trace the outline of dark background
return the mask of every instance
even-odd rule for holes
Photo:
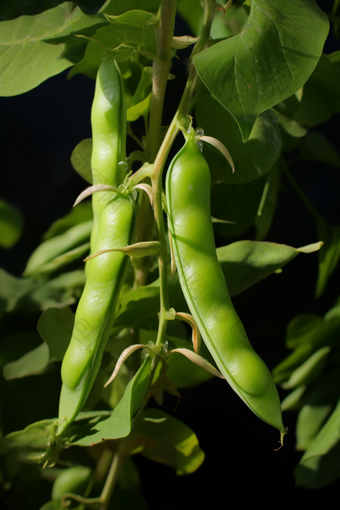
[[[312,491],[295,487],[292,472],[301,455],[294,448],[295,414],[285,414],[284,421],[289,430],[284,447],[277,452],[279,433],[256,417],[224,382],[212,380],[195,389],[181,391],[182,398],[174,414],[177,399],[166,395],[163,409],[183,421],[194,430],[206,455],[205,461],[197,473],[184,477],[176,477],[172,469],[152,462],[140,457],[135,457],[140,472],[143,494],[151,510],[177,510],[208,507],[241,507],[258,503],[263,508],[279,504],[282,508],[297,501],[316,506],[339,495],[339,481],[323,489]],[[52,222],[66,214],[71,208],[75,198],[87,185],[72,169],[69,159],[73,148],[83,139],[91,136],[90,113],[94,90],[94,82],[88,78],[78,75],[68,82],[67,71],[41,84],[38,88],[20,96],[0,99],[0,129],[2,172],[2,181],[0,197],[20,209],[24,219],[24,234],[16,246],[9,250],[0,249],[0,265],[13,275],[20,276],[30,255]],[[297,313],[310,312],[324,314],[333,304],[338,295],[339,268],[335,273],[325,296],[315,302],[314,293],[317,271],[317,254],[301,255],[283,269],[282,274],[272,276],[235,298],[234,302],[254,347],[271,369],[289,353],[283,346],[286,325]],[[283,181],[274,222],[266,240],[298,247],[318,241],[314,222],[287,182]],[[339,190],[340,186],[339,169],[327,165],[307,163],[294,168],[294,175],[317,210],[334,224],[340,224]],[[168,84],[164,123],[169,121],[179,101],[178,79]],[[321,127],[323,132],[339,150],[339,113]],[[180,53],[180,60],[174,60],[173,74],[184,77],[187,56]],[[325,54],[339,49],[339,42],[330,37],[325,48]],[[326,11],[332,3],[319,1],[319,5]],[[177,28],[179,33],[189,33],[178,21]],[[253,238],[251,230],[242,238]],[[131,143],[128,152],[136,148]]]

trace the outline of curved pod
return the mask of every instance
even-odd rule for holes
[[[92,137],[93,142],[92,149],[91,164],[93,184],[106,184],[117,188],[123,181],[125,176],[119,165],[120,161],[126,161],[126,111],[123,82],[118,66],[113,58],[109,58],[101,63],[97,74],[94,98],[91,113]],[[91,249],[94,245],[100,216],[105,206],[112,198],[110,192],[98,192],[93,195],[92,199],[94,218],[94,225],[91,238]]]
[[[59,417],[67,417],[67,424],[71,423],[82,407],[92,386],[99,369],[103,353],[114,319],[118,300],[121,288],[124,281],[128,265],[128,257],[120,252],[109,252],[98,256],[88,262],[88,271],[86,283],[76,311],[75,320],[71,341],[64,357],[61,370],[63,385],[60,398]],[[116,194],[103,210],[100,220],[95,247],[95,251],[124,247],[132,242],[135,228],[135,207],[131,197]]]
[[[189,139],[173,160],[168,171],[166,183],[169,228],[172,236],[174,253],[182,289],[191,312],[199,328],[203,338],[218,367],[230,385],[258,417],[285,433],[282,421],[280,403],[276,387],[267,367],[251,346],[243,326],[232,304],[224,277],[217,258],[210,209],[210,172],[206,162],[194,140]]]

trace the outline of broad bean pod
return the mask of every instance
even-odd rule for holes
[[[63,360],[61,373],[63,384],[60,399],[59,416],[66,419],[63,428],[69,425],[74,419],[83,406],[99,370],[105,345],[111,330],[116,311],[117,303],[128,265],[128,256],[120,252],[109,252],[100,255],[88,261],[88,269],[86,283],[76,311],[74,327],[71,340]],[[135,206],[131,197],[127,195],[116,194],[105,207],[101,215],[95,245],[95,251],[124,247],[132,242],[135,229]]]
[[[117,63],[113,58],[109,58],[101,63],[97,74],[94,98],[91,113],[92,137],[93,141],[91,161],[93,184],[106,184],[117,188],[123,181],[125,176],[119,163],[126,160],[126,111],[123,82]],[[92,201],[94,220],[94,224],[91,237],[91,252],[93,250],[100,217],[105,206],[111,198],[110,193],[103,192],[93,194]]]
[[[280,402],[275,384],[267,367],[251,346],[244,328],[232,304],[224,277],[217,258],[210,209],[210,195],[211,181],[209,168],[194,139],[191,136],[173,159],[167,172],[166,187],[169,229],[172,237],[174,254],[181,285],[187,303],[205,342],[218,367],[230,385],[256,415],[264,421],[280,430],[282,439],[285,429],[282,422]]]

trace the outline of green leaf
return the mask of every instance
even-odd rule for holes
[[[146,98],[139,103],[135,105],[129,107],[127,111],[127,121],[130,122],[136,121],[139,117],[143,117],[144,116],[149,112],[151,104],[151,99],[152,95],[150,92]]]
[[[61,275],[47,282],[37,282],[29,278],[16,278],[0,268],[0,312],[9,312],[16,311],[24,315],[30,316],[32,312],[45,310],[51,307],[61,307],[73,304],[76,300],[74,296],[76,292],[84,286],[85,280],[85,275],[84,271],[75,271]]]
[[[293,389],[303,385],[307,385],[316,380],[326,367],[329,356],[331,349],[327,346],[323,347],[315,352],[304,362],[296,369],[292,373],[287,382],[281,384],[284,389]]]
[[[308,161],[318,161],[332,165],[340,169],[340,154],[335,148],[321,132],[315,131],[311,131],[304,139],[301,148],[301,158]]]
[[[329,23],[326,16],[318,7],[314,0],[278,0],[274,3],[269,0],[253,0],[251,4],[251,9],[247,24],[241,34],[216,44],[196,55],[193,60],[198,73],[204,84],[223,106],[233,115],[239,126],[244,140],[249,138],[256,119],[259,114],[295,93],[306,82],[319,60],[329,28]]]
[[[3,369],[4,379],[9,380],[34,375],[38,375],[44,372],[49,364],[53,362],[62,360],[68,346],[72,333],[74,318],[74,313],[67,307],[62,308],[50,308],[44,311],[39,320],[37,327],[39,333],[45,342],[15,361],[6,364]]]
[[[25,16],[9,21],[2,22],[2,28],[0,40],[0,70],[2,77],[0,89],[0,96],[14,96],[28,91],[37,86],[48,78],[58,74],[82,59],[87,43],[86,39],[75,37],[80,34],[88,36],[94,35],[99,28],[109,23],[102,14],[86,15],[77,7],[68,1],[58,6],[35,16]]]
[[[23,222],[22,217],[20,213],[17,209],[6,202],[0,199],[0,245],[4,248],[11,248],[18,241],[21,236],[23,227]]]
[[[158,17],[152,14],[152,13],[140,10],[130,10],[123,14],[114,16],[115,15],[107,15],[106,17],[113,23],[121,23],[121,24],[133,27],[139,27],[143,28],[149,25],[158,25],[159,23]]]
[[[204,94],[196,109],[197,123],[206,135],[216,138],[223,143],[229,151],[235,166],[235,173],[232,174],[230,167],[222,155],[209,146],[204,145],[204,154],[211,170],[214,180],[235,184],[245,183],[260,178],[270,170],[280,156],[281,148],[281,139],[276,116],[271,110],[267,111],[258,117],[248,141],[244,143],[237,125],[232,115],[208,94]]]
[[[319,254],[319,270],[316,288],[316,297],[320,297],[324,291],[330,278],[334,271],[338,263],[340,255],[340,225],[331,228],[324,220],[319,220],[317,223],[318,236],[324,243],[323,247]]]
[[[107,4],[103,6],[102,11],[106,14],[115,15],[119,15],[131,10],[139,9],[142,2],[143,10],[145,11],[157,13],[160,4],[160,0],[141,0],[124,0],[110,0]]]
[[[294,471],[294,475],[298,486],[314,489],[323,487],[331,482],[340,476],[340,465],[339,461],[340,449],[340,400],[334,411],[324,426],[314,440],[311,445],[306,451]]]
[[[71,163],[74,169],[84,180],[90,184],[93,184],[92,172],[91,167],[92,143],[92,138],[88,138],[83,140],[76,146],[71,155]]]
[[[291,335],[293,331],[293,338],[288,337],[289,346],[296,346],[294,351],[273,370],[273,374],[275,381],[279,384],[289,379],[295,371],[299,374],[300,367],[302,376],[305,368],[308,374],[308,361],[312,366],[314,353],[324,347],[339,345],[340,317],[336,315],[328,317],[326,315],[323,320],[319,321],[314,317],[308,320],[308,317],[302,317],[293,320],[288,331]],[[317,361],[317,354],[314,360]],[[322,350],[320,356],[322,359]],[[304,362],[306,364],[303,368]],[[295,383],[298,385],[299,381]]]
[[[3,375],[6,380],[10,380],[24,377],[32,375],[38,375],[44,372],[48,364],[49,360],[49,347],[44,343],[39,346],[33,350],[27,353],[16,361],[6,364],[3,369]]]
[[[175,355],[171,354],[167,359],[168,368],[167,369],[166,376],[177,389],[194,387],[214,377],[208,372],[192,362],[183,355]],[[182,339],[167,335],[166,338],[169,342],[169,350],[173,348],[185,348],[194,351],[191,343]],[[209,360],[210,362],[210,355]]]
[[[286,333],[286,339],[285,344],[289,349],[293,349],[305,343],[309,342],[313,342],[311,335],[315,334],[315,333],[319,327],[322,327],[323,319],[319,316],[314,314],[308,313],[304,313],[306,314],[301,314],[294,318],[288,325]]]
[[[123,25],[119,23],[113,23],[108,27],[102,28],[94,38],[88,44],[83,59],[69,72],[69,79],[77,74],[82,73],[94,79],[100,64],[107,54],[107,49],[112,50],[121,47],[122,51],[127,51],[125,58],[130,58],[131,54],[139,51],[144,52],[146,50],[152,54],[156,54],[156,47],[154,27],[150,26],[143,28]]]
[[[86,245],[89,241],[94,221],[90,220],[73,226],[61,234],[54,237],[50,238],[39,245],[29,258],[23,276],[30,276],[47,271],[47,272],[59,267],[71,260],[71,261],[87,251],[88,247]],[[70,252],[78,247],[81,251]],[[65,258],[59,258],[62,254]],[[58,260],[54,260],[58,257]]]
[[[44,311],[40,317],[37,325],[37,329],[42,339],[48,344],[50,361],[61,361],[63,358],[71,338],[74,321],[74,314],[69,307],[65,307],[61,308],[50,308]]]
[[[177,419],[170,416],[161,410],[150,408],[142,412],[137,418],[134,425],[134,432],[128,438],[123,441],[122,448],[131,454],[135,453],[139,453],[153,461],[168,465],[175,468],[177,476],[191,473],[197,470],[204,460],[204,453],[199,446],[197,438],[193,431],[186,425]]]
[[[125,437],[130,434],[132,425],[132,418],[139,408],[143,401],[149,386],[152,358],[147,358],[138,371],[128,384],[122,398],[112,413],[110,417],[93,425],[89,424],[83,430],[79,430],[76,436],[72,441],[73,445],[84,446],[90,446],[108,439],[116,439]]]
[[[335,406],[339,397],[340,382],[339,377],[339,370],[332,369],[326,372],[322,377],[317,379],[308,389],[303,396],[303,406],[300,411],[298,416],[296,428],[296,437],[297,441],[296,446],[296,450],[307,450],[320,430],[331,411]]]
[[[292,260],[300,253],[308,252],[308,247],[298,248],[294,248],[289,246],[266,242],[252,241],[239,241],[217,249],[217,255],[223,272],[225,276],[230,295],[234,296],[240,293],[276,271]],[[312,251],[320,248],[320,244],[310,245]]]
[[[257,217],[255,221],[256,230],[255,239],[258,240],[265,238],[269,231],[273,220],[276,208],[280,182],[280,167],[278,163],[266,174],[266,181],[258,211],[257,212]]]
[[[211,215],[215,218],[232,222],[235,224],[226,224],[218,223],[214,224],[214,230],[221,235],[228,237],[238,236],[248,230],[255,223],[267,180],[266,174],[263,177],[247,183],[230,185],[223,182],[218,182],[212,185],[211,196]],[[210,157],[209,164],[210,168],[214,168],[214,163]],[[216,160],[216,164],[220,163]]]
[[[77,207],[71,209],[71,211],[63,217],[55,221],[45,233],[43,236],[43,240],[45,241],[49,239],[62,234],[68,230],[72,227],[79,224],[93,219],[92,204],[90,201],[85,201],[77,205]]]
[[[308,132],[306,128],[305,128],[299,124],[292,118],[283,114],[279,111],[275,109],[272,111],[274,111],[278,119],[280,127],[284,130],[284,132],[291,136],[295,138],[300,138],[306,136],[307,132]]]
[[[311,127],[324,122],[329,119],[334,112],[340,112],[340,98],[339,94],[340,82],[340,69],[338,65],[330,60],[326,55],[322,55],[314,71],[304,87],[302,99],[299,107],[297,111],[294,115],[294,119],[299,123],[308,127]]]

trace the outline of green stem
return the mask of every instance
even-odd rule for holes
[[[284,164],[283,167],[284,172],[292,187],[306,208],[317,221],[326,221],[318,212],[311,203],[291,173],[286,164]]]
[[[101,510],[107,510],[112,494],[120,472],[121,467],[124,461],[124,459],[117,452],[114,456],[100,497],[94,498],[87,498],[79,496],[75,494],[64,494],[61,502],[62,506],[66,506],[66,500],[71,499],[83,505],[87,508],[91,508]]]
[[[165,315],[169,308],[167,273],[167,245],[163,219],[162,198],[162,175],[165,163],[171,147],[179,131],[182,127],[183,122],[186,118],[195,87],[197,78],[197,73],[192,63],[188,79],[177,111],[171,123],[156,157],[153,168],[152,183],[155,199],[154,210],[156,229],[156,235],[161,244],[162,248],[158,258],[160,282],[160,307],[158,337],[157,335],[156,345],[163,343],[166,330],[167,322]],[[209,37],[210,30],[214,12],[213,4],[215,3],[210,0],[205,0],[205,12],[201,38],[193,50],[193,55],[202,50],[205,46]]]
[[[160,8],[160,23],[157,32],[157,59],[153,64],[153,79],[152,96],[150,118],[147,148],[150,162],[154,161],[160,145],[160,138],[164,100],[166,87],[172,58],[172,46],[173,34],[176,10],[177,0],[162,0]]]

